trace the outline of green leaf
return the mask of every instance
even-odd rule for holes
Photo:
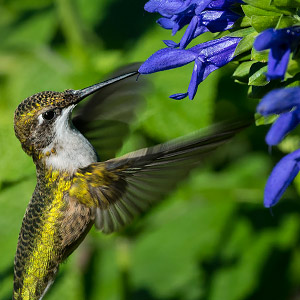
[[[290,59],[288,66],[287,71],[290,75],[294,76],[299,73],[300,67],[300,61],[299,59],[295,60],[294,59]]]
[[[294,25],[298,25],[299,23],[299,19],[294,17],[288,16],[282,16],[279,20],[276,26],[276,29],[278,29],[294,26]]]
[[[272,5],[280,7],[290,7],[299,8],[300,4],[300,0],[271,0]]]
[[[251,24],[253,27],[257,32],[261,32],[269,28],[275,28],[278,23],[280,19],[280,16],[252,16],[251,19]]]
[[[257,35],[257,32],[252,32],[243,38],[239,43],[235,51],[234,55],[236,56],[248,51],[252,48],[253,44],[254,41]]]
[[[282,13],[278,13],[271,11],[267,10],[252,6],[253,5],[241,5],[242,9],[246,16],[250,18],[253,16],[280,16],[281,14]]]
[[[253,48],[252,47],[251,54],[251,60],[253,60],[266,63],[268,60],[269,50],[259,51],[257,51]]]
[[[300,137],[298,136],[292,135],[288,135],[288,136],[284,138],[284,139],[278,146],[279,149],[284,153],[290,153],[298,149],[299,149]]]
[[[296,11],[295,9],[291,9],[287,7],[278,7],[271,4],[272,1],[270,0],[244,0],[244,2],[251,5],[256,8],[258,8],[269,11],[274,12],[290,15],[294,14]]]
[[[228,34],[224,36],[235,37],[245,37],[250,34],[255,32],[255,30],[251,27],[247,27],[249,28],[245,28],[238,30],[232,31]]]
[[[265,74],[267,71],[267,65],[263,63],[258,62],[258,63],[253,64],[250,69],[250,75],[248,84],[250,85],[259,86],[264,86],[268,84]]]
[[[239,55],[234,58],[234,62],[236,60],[240,62],[243,62],[251,60],[251,53],[249,52],[245,52]]]
[[[256,126],[266,125],[268,124],[272,124],[278,117],[278,115],[263,116],[257,113],[255,113],[255,122]]]
[[[242,63],[238,66],[233,74],[234,79],[235,79],[242,82],[247,83],[248,81],[250,69],[253,63],[256,63],[253,61],[247,61]]]
[[[251,18],[250,18],[246,16],[244,17],[243,17],[239,19],[235,22],[234,27],[239,28],[243,28],[252,26],[251,25]]]

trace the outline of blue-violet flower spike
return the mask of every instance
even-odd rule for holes
[[[241,38],[237,37],[225,37],[218,39],[203,43],[188,49],[165,48],[158,51],[151,56],[143,63],[139,69],[140,74],[147,74],[170,69],[180,67],[193,61],[195,62],[191,80],[188,90],[188,95],[190,99],[193,99],[196,93],[199,84],[212,72],[228,63],[233,59],[235,50]],[[184,94],[176,94],[172,96],[172,98],[181,99],[187,94],[183,93]]]

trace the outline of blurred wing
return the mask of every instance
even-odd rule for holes
[[[95,163],[85,168],[79,169],[75,176],[70,195],[76,197],[78,201],[92,207],[96,207],[95,226],[105,233],[113,232],[118,230],[133,219],[135,215],[146,210],[153,202],[161,200],[168,192],[170,192],[181,179],[185,178],[189,171],[200,164],[206,154],[229,140],[236,133],[245,126],[241,124],[234,124],[234,125],[215,131],[210,135],[204,135],[198,132],[191,136],[176,140],[150,148],[146,148],[128,154],[119,158],[110,160],[102,163]],[[83,195],[82,191],[89,191]]]
[[[127,136],[129,132],[129,125],[135,118],[137,110],[144,102],[143,94],[145,87],[145,82],[144,78],[138,78],[133,76],[103,88],[91,96],[88,101],[84,101],[82,106],[78,108],[72,121],[75,127],[86,137],[96,150],[102,161],[115,157],[117,152],[122,146],[124,140]],[[133,64],[121,69],[111,75],[112,77],[138,70],[139,64]]]

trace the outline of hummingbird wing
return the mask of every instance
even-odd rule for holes
[[[98,92],[92,95],[88,101],[84,101],[82,106],[75,110],[75,116],[72,120],[73,124],[89,141],[93,146],[99,155],[102,161],[115,157],[117,152],[121,147],[125,138],[129,132],[129,125],[135,118],[137,110],[144,102],[143,94],[146,87],[145,78],[138,78],[134,76],[104,87]],[[120,69],[112,75],[112,77],[138,70],[140,64],[136,63]]]
[[[216,129],[210,134],[204,136],[201,131],[187,137],[174,140],[170,142],[152,147],[139,150],[118,158],[109,160],[105,162],[94,163],[85,168],[79,169],[74,178],[73,184],[69,193],[80,202],[86,205],[96,208],[95,221],[95,227],[106,233],[110,233],[118,230],[132,220],[134,216],[146,210],[154,202],[161,200],[166,194],[172,190],[179,181],[185,178],[191,169],[201,164],[204,156],[233,137],[236,133],[246,126],[246,124],[236,123],[221,129]]]

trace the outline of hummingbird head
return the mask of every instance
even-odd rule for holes
[[[72,129],[70,118],[71,113],[76,104],[88,96],[94,93],[103,87],[131,76],[137,74],[137,72],[131,72],[80,90],[66,90],[62,92],[46,91],[35,94],[27,98],[20,103],[15,112],[14,123],[15,135],[20,141],[23,149],[26,153],[34,158],[39,158],[42,154],[46,154],[45,149],[56,151],[55,150],[50,147],[56,141],[63,141],[69,138],[72,131],[73,136],[80,134],[79,132],[75,133],[76,129]],[[76,147],[75,141],[73,138],[73,146]]]
[[[68,117],[76,103],[80,100],[75,91],[69,90],[62,92],[45,91],[38,93],[27,98],[19,104],[15,112],[14,122],[14,126],[16,137],[20,140],[22,147],[27,154],[31,155],[35,152],[38,152],[48,146],[53,139],[55,134],[54,125],[55,121],[56,121],[63,116]]]

